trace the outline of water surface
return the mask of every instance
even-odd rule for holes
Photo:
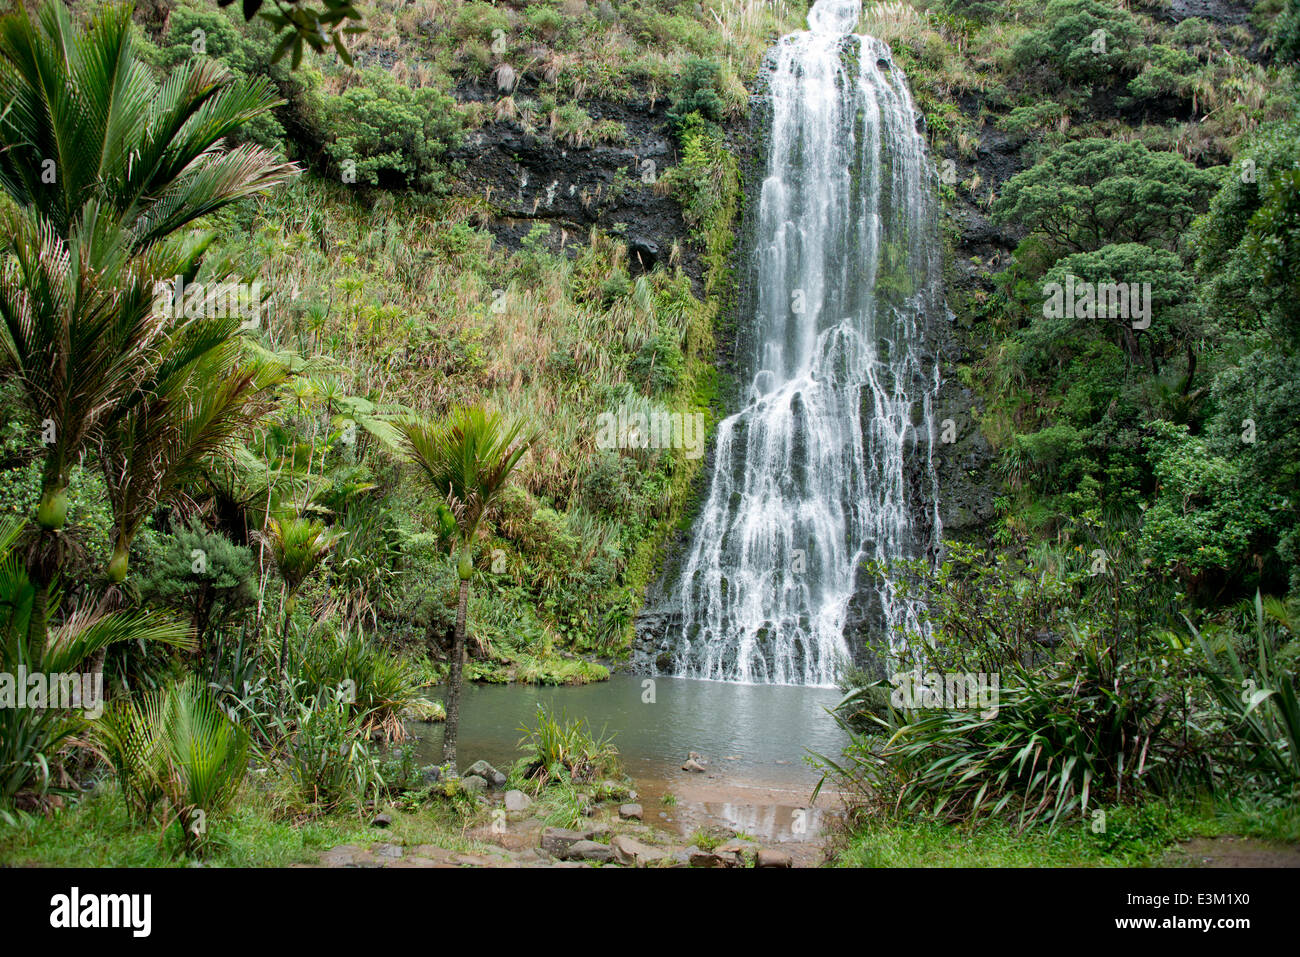
[[[574,687],[467,685],[463,698],[458,753],[462,767],[483,758],[504,771],[522,754],[517,747],[524,726],[533,726],[539,704],[552,713],[585,718],[593,730],[610,732],[628,774],[655,791],[654,782],[690,781],[692,775],[679,769],[690,751],[698,752],[708,761],[710,774],[741,787],[811,790],[820,775],[804,761],[809,750],[836,757],[846,738],[826,711],[840,699],[838,690],[814,687],[739,684],[666,677],[653,678],[653,703],[649,702],[645,677],[618,673],[607,681]],[[417,755],[423,763],[441,763],[441,725],[415,725]]]

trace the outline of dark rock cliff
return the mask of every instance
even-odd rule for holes
[[[669,134],[665,116],[666,102],[645,100],[623,103],[589,99],[581,104],[594,122],[617,121],[626,131],[626,142],[616,144],[588,143],[577,146],[554,138],[542,123],[531,132],[512,120],[493,120],[468,134],[464,143],[447,157],[463,167],[458,177],[465,193],[484,199],[494,213],[484,224],[502,246],[517,248],[537,222],[554,227],[544,241],[552,251],[573,254],[594,225],[620,236],[629,245],[629,266],[634,275],[667,260],[675,242],[679,246],[682,268],[692,279],[697,295],[703,295],[702,269],[698,253],[686,239],[688,231],[677,201],[654,187],[659,174],[678,161],[676,144]],[[455,91],[463,103],[494,100],[496,92],[468,83]]]

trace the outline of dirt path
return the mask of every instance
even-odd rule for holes
[[[1171,850],[1161,862],[1163,866],[1203,868],[1291,868],[1300,867],[1300,845],[1275,845],[1249,838],[1230,836],[1220,836],[1213,838],[1196,838]]]

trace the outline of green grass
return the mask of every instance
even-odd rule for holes
[[[927,821],[872,821],[854,830],[835,854],[834,867],[1143,867],[1160,865],[1177,843],[1194,837],[1241,836],[1276,843],[1300,842],[1300,809],[1287,806],[1271,806],[1252,799],[1222,799],[1169,806],[1154,802],[1139,808],[1108,808],[1105,832],[1094,832],[1090,822],[1052,830],[1035,826],[1020,832],[1002,821],[986,821],[977,825],[950,825]]]
[[[204,865],[222,867],[275,867],[316,862],[323,851],[342,844],[367,845],[378,840],[402,845],[431,844],[468,853],[481,849],[480,845],[463,837],[466,820],[454,806],[434,801],[411,811],[388,810],[394,824],[384,831],[371,827],[355,813],[340,812],[301,823],[275,818],[266,795],[246,785],[232,810],[223,817],[210,819],[211,850],[202,858]],[[49,817],[25,817],[16,825],[0,824],[0,865],[67,867],[158,867],[185,866],[189,861],[173,852],[176,844],[174,828],[163,837],[158,826],[135,824],[128,819],[117,785],[105,782],[79,803]]]
[[[533,813],[548,826],[576,829],[584,825],[587,819],[586,810],[591,806],[592,802],[589,794],[568,782],[556,780],[551,782],[539,793]]]
[[[1293,803],[1277,802],[1250,797],[1224,799],[1214,809],[1215,823],[1226,833],[1277,843],[1300,843],[1300,806]]]
[[[950,826],[929,822],[911,822],[868,826],[857,833],[836,860],[836,865],[843,867],[1037,867],[1124,866],[1130,862],[1122,856],[1100,852],[1097,845],[1089,840],[1082,828],[1050,834],[1039,829],[1018,835],[1011,826],[1000,823],[987,823],[978,827]]]
[[[712,834],[702,829],[697,829],[690,837],[687,843],[692,844],[706,851],[711,851],[725,843],[727,839],[717,834]]]

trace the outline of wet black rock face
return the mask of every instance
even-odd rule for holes
[[[447,160],[463,164],[458,176],[462,192],[485,200],[493,212],[485,223],[499,244],[516,249],[538,222],[552,226],[543,243],[553,251],[573,251],[586,242],[593,225],[620,236],[629,245],[629,270],[634,276],[668,260],[676,242],[684,271],[692,278],[697,295],[703,295],[702,269],[697,252],[690,246],[679,203],[655,187],[663,171],[678,162],[677,147],[667,128],[664,100],[622,103],[590,99],[580,104],[594,122],[615,121],[627,131],[625,143],[573,143],[554,137],[541,117],[532,131],[509,119],[491,121],[471,132]],[[462,102],[493,99],[485,88],[467,84],[456,91]],[[527,95],[517,90],[516,99]]]
[[[1167,11],[1162,16],[1175,23],[1193,17],[1224,25],[1244,24],[1249,20],[1250,4],[1234,3],[1227,0],[1172,0]]]

